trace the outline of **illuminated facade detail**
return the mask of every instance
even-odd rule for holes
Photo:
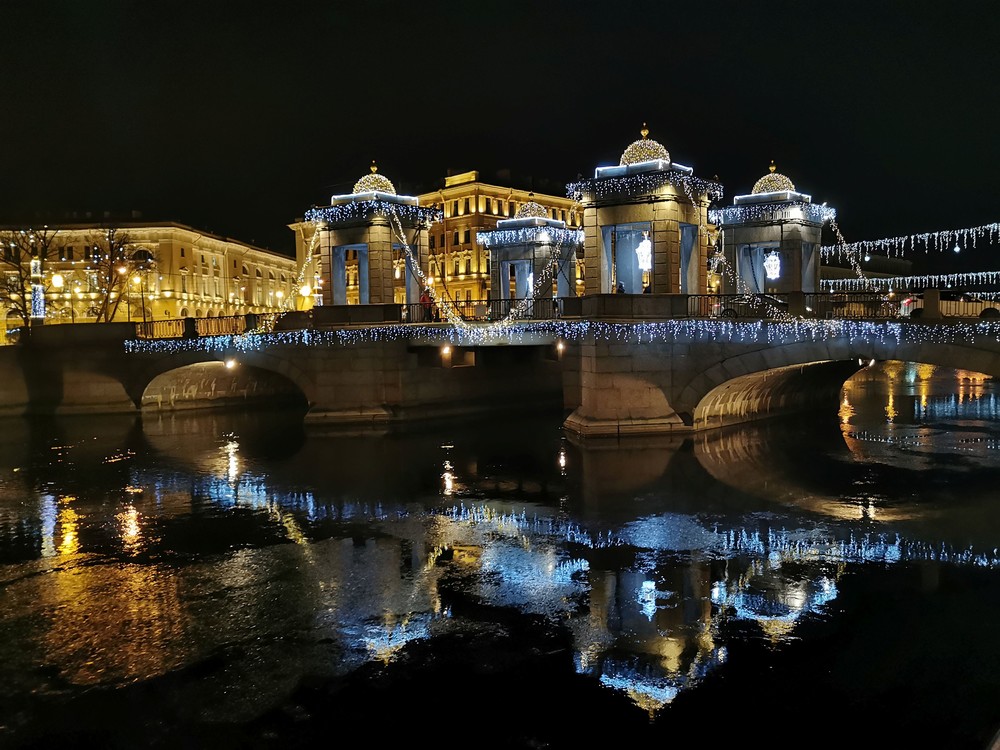
[[[714,231],[708,220],[708,205],[723,195],[720,183],[695,178],[692,168],[671,161],[665,147],[647,138],[648,130],[644,123],[642,139],[633,143],[626,149],[618,166],[596,168],[594,178],[569,184],[566,193],[581,202],[584,208],[585,239],[584,243],[585,281],[584,294],[657,292],[697,294],[707,292],[707,261]],[[640,247],[644,241],[650,244],[649,269],[640,266]]]
[[[772,251],[764,257],[763,265],[766,276],[770,280],[775,280],[779,278],[781,269],[781,256],[777,251]]]
[[[643,272],[649,272],[652,268],[652,245],[648,237],[648,232],[643,232],[643,239],[636,248],[637,261],[640,268]]]
[[[776,166],[772,159],[769,169],[769,173],[760,178],[753,186],[751,193],[755,195],[770,193],[795,192],[795,187],[792,181],[786,176],[776,172]]]
[[[654,140],[648,139],[649,130],[644,122],[640,132],[642,138],[631,143],[625,150],[620,159],[620,166],[626,166],[653,161],[670,162],[670,157],[666,147]]]
[[[396,190],[392,182],[382,175],[377,173],[377,166],[373,160],[370,169],[370,174],[365,175],[356,182],[353,188],[352,193],[356,195],[373,192],[379,192],[391,195],[396,195]]]

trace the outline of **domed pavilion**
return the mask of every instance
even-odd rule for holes
[[[303,220],[290,226],[296,233],[296,257],[303,272],[302,297],[310,296],[314,305],[324,306],[405,304],[411,310],[418,302],[424,279],[420,269],[426,267],[427,231],[430,225],[441,220],[441,213],[438,209],[420,207],[418,198],[398,194],[391,180],[381,173],[373,160],[368,173],[355,181],[351,194],[331,196],[330,206],[314,207],[307,212]],[[399,319],[400,310],[386,310],[384,320]]]
[[[749,194],[734,196],[733,205],[711,211],[710,218],[721,230],[721,248],[725,258],[719,291],[727,294],[760,293],[779,294],[816,292],[819,287],[821,234],[823,224],[836,216],[835,208],[814,204],[810,195],[798,191],[790,178],[778,172],[772,159],[768,172],[757,180]],[[789,299],[789,312],[795,314],[804,312],[805,301]]]
[[[568,185],[568,194],[580,201],[584,208],[585,295],[612,293],[638,294],[643,292],[696,294],[706,292],[706,257],[710,246],[707,213],[710,202],[721,197],[723,188],[716,181],[698,179],[691,168],[675,162],[662,144],[649,137],[649,130],[644,122],[639,138],[626,147],[617,166],[597,167],[594,177]]]

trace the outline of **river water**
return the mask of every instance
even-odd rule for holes
[[[740,746],[993,748],[1000,717],[1000,394],[997,383],[974,373],[890,361],[865,369],[845,385],[839,410],[680,438],[577,442],[560,429],[562,414],[518,414],[390,434],[322,434],[305,430],[295,410],[0,422],[0,747],[204,748],[337,746],[342,743],[528,748],[590,747],[602,742],[664,747],[681,741],[720,749]]]

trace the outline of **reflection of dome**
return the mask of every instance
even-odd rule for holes
[[[769,173],[760,178],[753,187],[752,194],[769,193],[785,191],[794,191],[795,187],[791,180],[787,177],[775,171],[776,167],[772,159],[769,169]]]
[[[624,166],[656,160],[670,161],[670,157],[665,147],[656,141],[647,138],[649,131],[644,122],[641,132],[642,139],[635,141],[627,147],[621,157],[620,165]]]
[[[547,218],[547,212],[545,208],[533,200],[533,193],[529,193],[529,200],[520,206],[517,210],[515,216],[516,219],[536,218]]]
[[[387,178],[382,175],[377,174],[377,166],[373,160],[370,169],[370,174],[365,175],[355,183],[353,190],[353,194],[372,192],[376,191],[392,195],[396,195],[396,190],[392,183]]]

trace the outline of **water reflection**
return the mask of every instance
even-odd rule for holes
[[[178,712],[192,720],[251,719],[280,700],[304,673],[342,675],[372,661],[391,665],[408,645],[472,627],[461,602],[542,616],[569,629],[576,672],[626,696],[653,719],[682,694],[732,667],[732,643],[750,638],[780,649],[798,638],[802,624],[829,618],[846,576],[869,566],[942,565],[996,571],[1000,516],[991,500],[1000,467],[991,448],[1000,429],[991,381],[967,377],[969,391],[942,394],[939,371],[890,362],[881,378],[869,367],[846,387],[839,412],[719,431],[695,437],[587,443],[563,435],[556,420],[489,431],[457,429],[376,439],[304,435],[296,415],[175,415],[140,423],[85,421],[16,426],[4,433],[11,442],[0,484],[0,701],[18,705],[60,692],[145,681],[201,665],[204,674],[176,686]],[[64,467],[101,467],[86,486]]]

